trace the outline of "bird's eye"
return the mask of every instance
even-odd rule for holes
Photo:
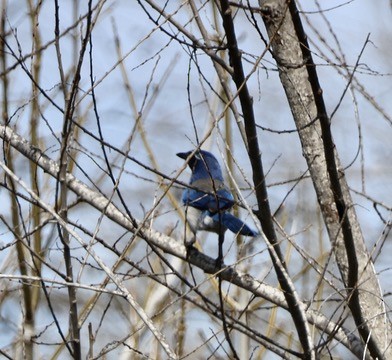
[[[199,153],[197,153],[194,155],[197,160],[201,160],[201,157]]]

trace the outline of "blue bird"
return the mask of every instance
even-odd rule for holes
[[[188,164],[192,172],[190,183],[191,187],[184,190],[182,198],[183,203],[186,207],[186,215],[187,221],[194,235],[199,230],[203,230],[222,234],[228,229],[234,233],[249,236],[254,236],[259,235],[241,220],[229,213],[235,202],[232,194],[225,185],[220,165],[214,155],[209,152],[203,150],[199,150],[189,159]],[[177,153],[176,155],[183,159],[187,159],[193,151],[183,153]],[[186,245],[192,245],[195,240],[195,235],[192,239],[186,241]]]

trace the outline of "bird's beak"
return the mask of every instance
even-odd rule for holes
[[[185,160],[187,159],[190,153],[191,152],[187,152],[183,153],[177,153],[176,155],[181,158]]]

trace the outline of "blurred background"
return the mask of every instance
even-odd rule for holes
[[[214,153],[222,165],[231,190],[235,192],[234,180],[249,206],[255,209],[256,200],[252,190],[252,174],[245,146],[234,118],[225,108],[219,78],[209,56],[193,47],[187,32],[200,41],[201,35],[188,1],[113,1],[92,1],[92,33],[83,58],[74,113],[75,127],[69,149],[72,173],[89,186],[111,197],[120,209],[124,209],[107,174],[100,135],[107,144],[106,155],[128,209],[138,219],[147,218],[153,228],[182,242],[185,227],[180,214],[182,186],[174,185],[167,196],[160,200],[169,182],[184,162],[174,154],[193,149],[206,137],[202,147]],[[333,113],[332,130],[338,152],[351,189],[362,230],[376,267],[387,305],[391,306],[390,229],[392,202],[392,120],[391,3],[387,1],[329,1],[298,1],[303,23],[308,36],[329,113]],[[260,144],[271,206],[288,237],[282,235],[282,243],[290,272],[302,297],[314,301],[325,314],[338,318],[344,315],[344,308],[328,306],[327,299],[337,299],[336,288],[341,289],[334,260],[328,258],[331,249],[288,104],[273,60],[268,52],[256,63],[267,47],[260,35],[267,38],[261,17],[238,7],[234,20],[246,74],[251,74],[248,83],[253,98]],[[2,0],[2,23],[1,88],[3,121],[54,160],[59,160],[64,115],[59,109],[67,107],[64,94],[70,91],[87,25],[88,1],[59,1],[56,38],[56,1]],[[221,324],[211,316],[150,279],[149,274],[155,273],[170,282],[170,271],[152,256],[146,243],[138,238],[127,252],[128,261],[115,268],[131,292],[156,321],[173,345],[183,342],[188,359],[225,358],[225,353],[219,345]],[[92,323],[95,356],[112,359],[142,356],[132,349],[143,349],[153,358],[165,358],[162,351],[125,302],[113,294],[102,294],[96,303],[90,303],[94,291],[78,288],[79,307],[94,304],[81,328],[83,355],[87,354],[88,323]],[[39,245],[42,257],[54,268],[42,264],[42,278],[62,280],[55,271],[64,271],[63,249],[56,227],[43,212],[34,210],[32,204],[22,199],[16,204],[4,185],[0,190],[0,274],[20,274],[20,259],[16,247],[16,234],[23,234],[26,241]],[[37,358],[69,358],[58,330],[68,331],[67,287],[48,283],[48,295],[37,292],[35,304],[34,352]],[[131,238],[130,234],[69,193],[69,219],[88,244],[93,233],[103,242],[95,240],[90,244],[110,267],[119,257],[111,248],[122,252]],[[25,308],[21,281],[4,277],[0,279],[0,348],[12,358],[21,358]],[[278,284],[263,240],[238,239],[227,233],[224,248],[226,265],[239,261],[239,267],[272,286]],[[250,308],[249,325],[293,348],[291,335],[292,327],[286,324],[287,314],[281,310],[274,313],[270,305],[259,299],[256,303],[241,291],[228,287],[234,311],[246,303]],[[56,181],[34,167],[14,150],[10,156],[2,145],[2,158],[12,162],[15,173],[37,191],[42,199],[54,207],[56,200]],[[76,242],[71,241],[75,282],[98,287],[106,275]],[[222,33],[221,21],[212,2],[194,1],[211,41],[217,41]],[[278,358],[265,349],[238,336],[235,343],[244,350],[243,358]],[[318,283],[318,275],[291,243],[328,268],[324,286]],[[202,251],[214,258],[217,254],[217,235],[200,233],[199,241]],[[216,290],[199,270],[194,269],[194,279],[206,297],[217,301]],[[351,358],[346,350],[336,345],[333,349],[335,358]],[[188,267],[168,257],[180,273],[190,276]],[[163,8],[179,26],[169,22],[154,8],[153,4]],[[241,218],[254,227],[247,211],[238,208]],[[178,178],[185,183],[189,178],[190,172],[187,168]],[[184,292],[186,286],[175,278],[172,285]],[[215,51],[228,63],[223,52]],[[354,77],[345,93],[354,69]],[[107,290],[116,290],[109,282]]]

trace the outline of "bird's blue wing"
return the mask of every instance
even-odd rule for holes
[[[234,233],[238,234],[238,233],[245,236],[257,236],[259,232],[257,232],[252,229],[241,220],[230,213],[225,212],[220,214],[218,213],[214,214],[212,217],[217,223],[221,218],[222,224],[222,225],[230,230]]]
[[[228,190],[224,189],[218,190],[216,196],[212,193],[207,193],[193,189],[185,189],[183,195],[182,199],[184,204],[194,207],[201,210],[207,210],[213,213],[222,210],[231,208],[234,204],[234,200],[232,194]]]

